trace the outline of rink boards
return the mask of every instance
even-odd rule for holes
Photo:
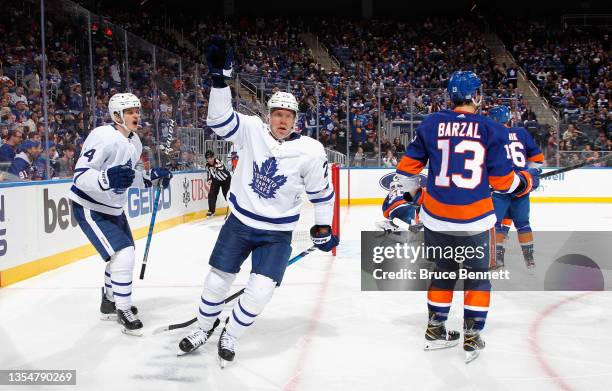
[[[71,180],[50,181],[0,184],[0,288],[92,255],[96,252],[82,233],[72,215],[71,204],[67,197],[71,184]],[[551,177],[542,181],[542,185],[532,195],[532,202],[612,203],[612,169],[602,168],[581,169]],[[208,207],[207,202],[208,191],[202,171],[188,171],[175,174],[171,187],[163,192],[155,226],[156,232],[186,222],[203,218]],[[394,173],[392,169],[351,168],[341,170],[341,204],[380,204],[387,193],[386,189]],[[129,189],[126,211],[135,240],[146,236],[151,214],[154,189]],[[217,213],[225,213],[226,201],[219,196]]]
[[[95,254],[95,251],[79,228],[72,212],[72,204],[68,197],[69,190],[72,185],[72,180],[55,180],[51,181],[0,184],[0,286],[5,286],[41,273]],[[155,224],[155,231],[164,230],[185,222],[203,218],[208,208],[208,189],[203,171],[186,171],[175,174],[170,187],[162,191]],[[155,190],[151,189],[128,189],[128,203],[125,209],[135,240],[147,236]],[[222,196],[218,198],[217,214],[225,213],[226,203]]]
[[[543,179],[539,188],[534,191],[531,196],[532,202],[594,203],[612,203],[612,168],[583,168],[553,176]],[[341,197],[343,205],[350,204],[358,205],[363,204],[381,204],[388,191],[388,186],[394,174],[395,169],[365,168],[352,168],[350,169],[342,169],[340,178],[341,186]],[[554,169],[544,169],[544,173]]]

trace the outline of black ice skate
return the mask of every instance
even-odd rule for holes
[[[465,352],[465,363],[467,364],[474,360],[480,355],[480,351],[484,349],[485,343],[483,339],[481,338],[479,330],[474,329],[474,319],[467,319],[464,323],[464,343],[463,347]]]
[[[217,318],[215,322],[211,329],[207,331],[201,330],[199,327],[180,341],[179,346],[180,351],[177,354],[177,356],[181,356],[194,351],[204,344],[210,337],[214,332],[216,328],[220,322]]]
[[[104,287],[102,287],[102,298],[100,307],[100,311],[102,315],[100,320],[116,320],[117,316],[115,302],[109,300],[106,296]],[[138,314],[138,310],[136,306],[131,306],[131,310],[135,316]]]
[[[453,330],[446,330],[444,322],[440,322],[431,320],[428,323],[427,329],[425,335],[425,341],[424,350],[431,350],[442,349],[456,346],[459,342],[460,333]]]
[[[221,369],[224,369],[228,362],[234,361],[237,339],[228,334],[225,328],[224,328],[220,336],[218,344],[218,361]]]
[[[534,275],[535,273],[535,269],[536,267],[534,259],[534,253],[533,244],[529,245],[523,246],[521,246],[523,254],[525,264],[530,275]]]
[[[132,309],[124,310],[117,309],[117,322],[124,326],[123,330],[122,330],[125,334],[137,336],[142,336],[142,331],[143,325],[142,323],[131,310]]]
[[[496,262],[492,269],[493,270],[504,268],[505,264],[504,263],[505,248],[502,246],[497,245],[496,248]]]
[[[209,210],[206,215],[208,217],[213,216],[215,212],[216,211],[211,211]]]

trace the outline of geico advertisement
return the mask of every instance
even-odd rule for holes
[[[37,186],[9,187],[0,190],[0,270],[74,248],[89,243],[74,217],[72,201],[68,198],[71,182],[63,181],[56,183]],[[161,192],[158,210],[157,221],[207,209],[208,188],[201,173],[176,174],[171,182],[171,186]],[[132,188],[127,191],[128,196],[124,211],[133,230],[139,228],[148,226],[153,208],[156,188],[144,189]],[[224,201],[221,196],[217,206],[225,206]]]

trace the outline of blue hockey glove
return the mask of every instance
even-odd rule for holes
[[[229,46],[224,38],[219,36],[215,36],[207,48],[205,54],[209,70],[209,74],[213,83],[213,87],[218,88],[222,88],[226,87],[225,80],[232,78],[233,62],[233,49]]]
[[[157,168],[152,168],[149,175],[145,175],[144,179],[145,187],[158,186],[161,182],[161,185],[164,189],[169,187],[170,180],[173,176],[170,170],[165,168],[159,167]]]
[[[334,248],[339,244],[339,238],[335,235],[333,235],[332,231],[331,226],[327,225],[313,225],[310,230],[310,235],[313,242],[316,247],[320,250],[327,252],[331,251]]]
[[[101,189],[106,191],[111,189],[120,190],[124,190],[128,188],[132,185],[135,176],[135,172],[130,165],[119,165],[107,169],[101,172],[98,178],[98,182]]]
[[[516,197],[521,197],[526,195],[532,191],[538,188],[540,180],[539,179],[539,175],[541,174],[542,170],[538,168],[531,168],[517,173],[521,182],[521,183],[514,192],[513,195]]]

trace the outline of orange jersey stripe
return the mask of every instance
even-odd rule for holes
[[[453,290],[443,290],[432,286],[428,291],[428,300],[435,303],[442,303],[447,304],[452,302],[453,294]]]
[[[396,207],[400,205],[408,203],[404,200],[399,200],[389,206],[383,213],[383,214],[385,218],[389,218],[389,215],[392,210]]]
[[[425,192],[424,199],[424,205],[427,210],[440,217],[458,220],[470,220],[483,215],[493,210],[493,203],[491,197],[488,197],[470,204],[462,205],[454,205],[441,202],[435,199],[427,192]]]
[[[425,166],[425,163],[419,162],[421,161],[416,160],[404,155],[395,169],[411,174],[416,174],[420,173]]]
[[[544,157],[543,153],[539,153],[539,154],[532,156],[528,158],[528,161],[533,162],[539,163],[543,163],[544,159]]]
[[[481,307],[485,308],[489,307],[490,301],[490,291],[482,291],[470,290],[465,292],[464,297],[464,304],[467,305],[477,307]]]
[[[502,176],[489,176],[489,183],[495,190],[499,190],[504,191],[509,189],[512,184],[514,179],[514,174],[513,170],[506,175]]]
[[[512,224],[512,219],[508,219],[504,218],[503,220],[502,218],[502,225],[507,226],[511,226]]]

